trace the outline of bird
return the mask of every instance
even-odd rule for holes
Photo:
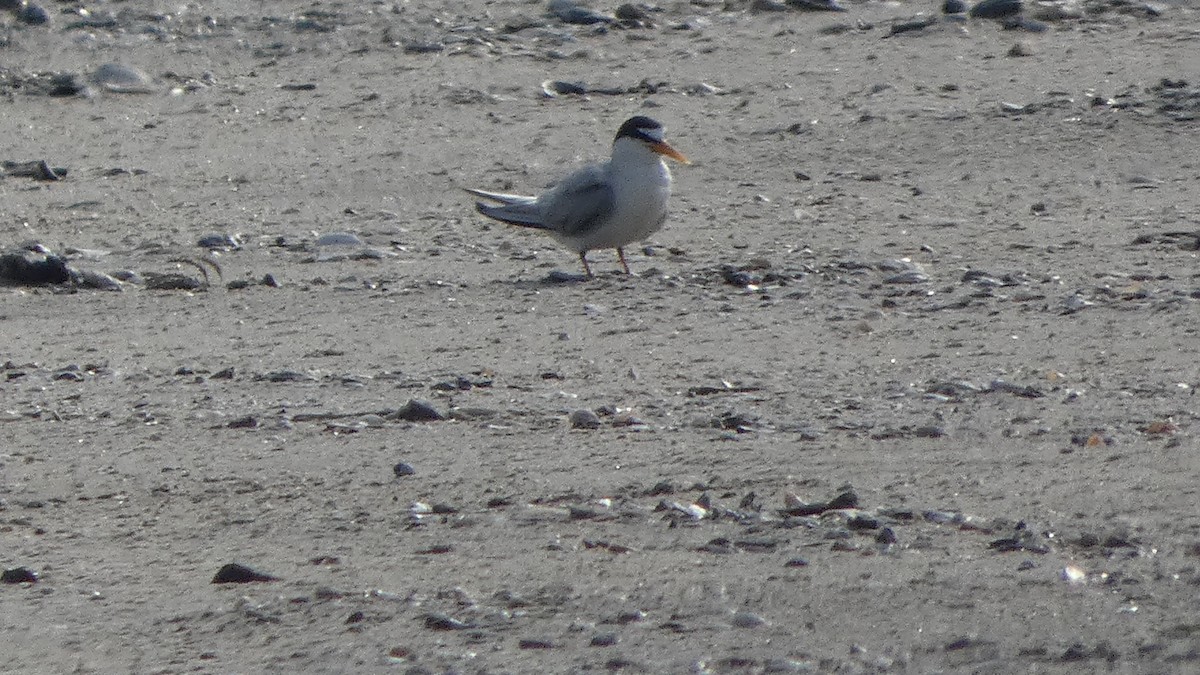
[[[664,126],[647,116],[633,116],[620,126],[615,136],[609,161],[585,166],[568,175],[538,197],[502,193],[468,188],[466,192],[499,205],[476,202],[476,209],[482,215],[506,223],[546,231],[566,248],[577,253],[588,279],[594,277],[586,256],[592,250],[615,248],[626,275],[631,273],[623,250],[626,245],[645,239],[662,227],[666,219],[672,179],[664,158],[670,158],[684,164],[692,163],[664,139]]]

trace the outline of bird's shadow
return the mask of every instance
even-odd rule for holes
[[[635,275],[629,275],[619,272],[603,272],[591,277],[581,273],[568,272],[563,270],[552,270],[538,279],[520,278],[505,280],[496,280],[496,283],[527,289],[571,288],[593,286],[599,288],[608,286],[615,282],[627,282],[640,280],[641,276]]]

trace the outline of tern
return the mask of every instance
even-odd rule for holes
[[[586,255],[591,250],[615,248],[626,275],[631,273],[622,248],[647,238],[662,227],[666,218],[671,186],[671,175],[664,156],[689,165],[689,160],[665,141],[663,125],[649,117],[635,116],[624,122],[615,135],[610,161],[580,168],[537,197],[468,189],[468,193],[499,204],[476,203],[477,211],[487,217],[507,223],[546,231],[568,249],[578,253],[588,279],[593,277]]]

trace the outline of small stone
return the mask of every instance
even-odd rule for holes
[[[233,235],[217,233],[213,233],[202,236],[197,242],[197,246],[203,248],[211,250],[226,250],[240,248],[239,242]]]
[[[594,647],[601,647],[612,646],[618,643],[619,639],[618,635],[614,633],[604,633],[591,638],[590,645]]]
[[[0,573],[0,583],[14,584],[23,583],[37,583],[39,579],[37,574],[33,571],[25,567],[19,567],[15,568],[7,569],[2,573]]]
[[[267,582],[280,580],[279,578],[258,571],[243,565],[236,563],[230,563],[221,567],[213,578],[211,583],[215,584],[234,583]]]
[[[999,19],[1014,16],[1020,12],[1022,5],[1021,0],[983,0],[970,9],[970,16],[974,18],[980,18]]]
[[[632,611],[623,612],[615,617],[615,622],[622,625],[644,621],[647,615],[643,610],[634,610]]]
[[[154,88],[151,78],[140,70],[117,63],[106,63],[99,66],[92,74],[91,79],[100,88],[113,93],[150,93]]]
[[[259,427],[259,421],[252,415],[247,415],[229,422],[226,426],[232,429],[253,429]]]
[[[1026,43],[1022,42],[1018,42],[1013,44],[1011,48],[1007,51],[1007,56],[1012,57],[1027,57],[1033,55],[1033,49]]]
[[[871,516],[863,514],[859,514],[849,519],[846,524],[849,529],[858,531],[865,530],[874,530],[879,529],[880,525],[879,520]]]
[[[348,624],[353,624],[362,622],[364,620],[365,616],[364,612],[360,611],[355,611],[350,614],[347,619],[345,623]]]
[[[433,630],[443,631],[464,630],[472,627],[472,624],[458,620],[448,615],[436,612],[427,614],[424,619],[426,628]]]
[[[580,409],[571,413],[569,419],[572,428],[579,429],[598,429],[601,425],[601,421],[599,416],[593,411],[586,409]]]
[[[519,648],[524,650],[537,649],[550,649],[556,647],[550,639],[539,639],[521,639],[518,644]]]
[[[444,415],[435,409],[431,403],[422,399],[411,399],[400,409],[389,415],[390,418],[414,422],[419,422],[440,421],[445,419]]]
[[[361,238],[354,234],[345,232],[334,232],[319,236],[315,242],[317,246],[337,246],[358,247],[365,246],[365,242]]]
[[[267,272],[260,281],[261,285],[273,288],[278,288],[282,285],[273,274]]]
[[[414,475],[416,471],[412,465],[405,462],[398,462],[393,468],[394,475],[397,477],[401,477]]]
[[[664,480],[657,483],[648,491],[647,496],[657,496],[668,495],[674,493],[675,489],[672,483],[669,481]]]
[[[50,13],[44,8],[37,4],[29,3],[24,6],[19,12],[17,17],[21,22],[32,25],[43,25],[49,23],[51,19]]]

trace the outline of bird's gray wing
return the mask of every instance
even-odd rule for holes
[[[539,199],[545,225],[565,236],[582,236],[613,214],[614,203],[613,190],[606,165],[596,165],[583,168],[569,176]]]

